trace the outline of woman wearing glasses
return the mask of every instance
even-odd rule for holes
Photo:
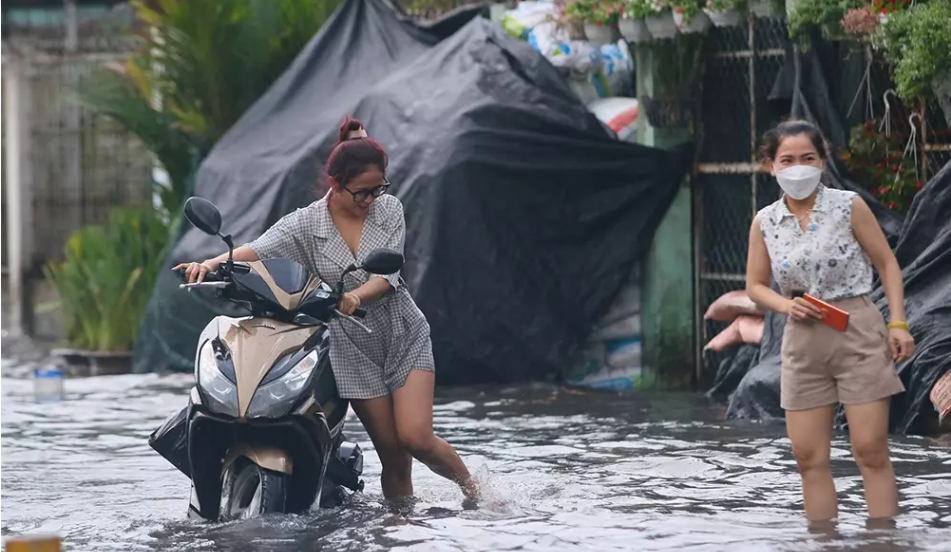
[[[382,463],[381,487],[385,498],[393,500],[413,495],[411,474],[413,456],[438,474],[459,483],[467,499],[477,500],[478,490],[461,458],[450,445],[433,434],[432,417],[435,371],[429,325],[399,275],[373,276],[357,270],[344,278],[345,291],[338,309],[348,315],[362,306],[367,312],[364,323],[373,330],[373,334],[338,320],[331,321],[331,362],[340,395],[348,399],[367,430]],[[381,146],[367,136],[359,120],[346,119],[340,129],[340,138],[329,157],[325,169],[330,189],[323,198],[282,218],[258,239],[234,250],[234,260],[246,262],[269,258],[294,259],[326,281],[337,282],[348,265],[362,261],[369,252],[380,247],[403,252],[406,226],[401,201],[385,193],[389,185],[385,177],[387,157]],[[185,263],[174,268],[185,270],[188,281],[201,281],[207,272],[216,270],[227,254],[199,263]]]

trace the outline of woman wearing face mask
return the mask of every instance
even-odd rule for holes
[[[863,477],[869,518],[889,518],[897,513],[896,482],[888,451],[888,424],[890,396],[905,391],[893,365],[912,356],[915,347],[905,317],[901,270],[870,208],[856,193],[825,187],[819,183],[828,157],[824,139],[816,126],[804,121],[783,122],[765,135],[762,152],[784,195],[779,200],[757,213],[750,230],[747,275],[747,293],[759,306],[788,315],[782,343],[781,404],[786,413],[787,431],[802,479],[805,513],[811,521],[831,520],[837,516],[837,498],[830,467],[830,453],[834,412],[838,402],[844,403],[853,455]],[[821,322],[824,313],[799,295],[804,292],[850,313],[847,329],[843,332]],[[872,291],[873,265],[880,276],[889,305],[890,317],[888,324],[867,296]],[[780,294],[770,288],[771,278],[777,282]]]

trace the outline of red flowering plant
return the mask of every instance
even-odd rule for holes
[[[864,6],[862,7],[849,9],[845,14],[840,22],[841,29],[848,35],[861,40],[871,37],[879,25],[879,18],[873,10],[873,6]]]
[[[871,9],[875,14],[886,15],[890,13],[908,8],[911,4],[910,0],[874,0],[871,4]]]
[[[578,21],[585,21],[599,25],[614,25],[617,21],[624,10],[624,6],[623,2],[603,0],[573,0],[566,6],[565,15],[569,18]]]
[[[903,158],[908,137],[893,132],[890,137],[879,131],[875,121],[869,121],[852,129],[849,150],[841,155],[854,178],[863,185],[882,203],[891,209],[903,213],[907,211],[914,197],[923,186],[917,175],[914,156]]]
[[[612,1],[602,1],[596,2],[587,20],[598,25],[615,25],[624,11],[625,7],[622,2]]]

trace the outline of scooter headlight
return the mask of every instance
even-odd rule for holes
[[[224,376],[218,367],[211,341],[207,341],[202,347],[199,354],[198,369],[198,380],[200,389],[207,400],[207,406],[211,411],[230,416],[237,417],[238,411],[237,390],[235,385]]]
[[[272,382],[262,386],[255,392],[248,410],[248,418],[267,417],[277,417],[286,414],[298,397],[318,361],[318,351],[313,351],[301,360],[283,376]]]

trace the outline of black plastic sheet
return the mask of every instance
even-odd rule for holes
[[[934,177],[917,196],[906,218],[882,205],[863,188],[848,178],[846,168],[834,158],[827,171],[828,185],[858,192],[873,210],[903,269],[906,315],[917,343],[917,354],[897,367],[907,391],[893,399],[891,411],[891,431],[903,433],[930,433],[936,429],[937,419],[928,396],[933,385],[942,374],[951,368],[951,214],[951,163]],[[715,379],[720,383],[709,394],[714,397],[726,395],[737,374],[745,374],[729,397],[728,417],[758,419],[782,418],[784,414],[779,405],[780,370],[780,351],[785,315],[768,313],[757,362],[749,363],[749,351],[721,362]],[[813,37],[813,46],[806,54],[796,49],[786,58],[791,61],[776,81],[772,96],[777,99],[790,98],[793,117],[809,119],[818,124],[836,149],[845,147],[849,137],[844,115],[836,110],[829,84],[834,74],[832,46],[818,37]],[[887,317],[888,307],[878,280],[871,298]],[[840,408],[838,422],[844,422]]]
[[[405,280],[430,322],[440,383],[506,382],[558,378],[601,314],[607,310],[635,263],[643,257],[690,164],[690,149],[669,152],[616,141],[574,95],[560,75],[537,51],[470,9],[426,28],[406,19],[382,0],[348,0],[305,48],[288,70],[215,147],[196,174],[195,194],[215,202],[223,213],[224,227],[238,244],[255,238],[282,215],[314,200],[319,165],[325,160],[344,114],[356,115],[390,154],[388,177],[405,208],[407,227]],[[136,351],[136,370],[189,369],[200,329],[220,306],[195,294],[180,293],[170,273],[159,282]],[[222,252],[221,242],[189,228],[171,251],[169,263],[206,258]]]

